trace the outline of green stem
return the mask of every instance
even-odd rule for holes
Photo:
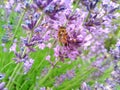
[[[39,85],[43,84],[49,76],[52,71],[52,68],[50,68],[50,69],[45,77],[41,80],[40,79]]]
[[[21,24],[25,14],[26,10],[25,9],[21,16],[18,22],[18,24],[15,30],[14,36],[12,38],[12,42],[14,40],[19,28]]]
[[[33,74],[36,70],[40,69],[39,68],[42,64],[45,58],[43,58],[36,69],[35,68],[32,72]]]
[[[90,16],[91,13],[90,10],[84,22],[87,22]]]
[[[76,4],[74,6],[73,13],[75,11],[79,4],[81,0],[76,1]]]
[[[32,84],[30,88],[29,89],[29,90],[33,90],[34,86],[34,84]],[[35,89],[34,88],[34,90],[35,90]]]
[[[23,65],[21,63],[20,65],[16,72],[15,73],[20,71],[22,69]],[[17,74],[15,74],[13,78],[14,81],[17,77]],[[9,89],[11,89],[11,87],[14,82],[11,82],[10,87],[9,85]]]
[[[11,76],[11,80],[12,79],[20,66],[20,63],[18,63],[13,72]],[[9,80],[6,86],[7,88],[11,89],[8,87],[11,87],[11,85],[10,85],[12,81],[10,80]]]
[[[22,89],[23,87],[27,82],[27,80],[25,81],[24,82],[21,86],[20,89],[22,90],[24,89]]]
[[[78,82],[79,83],[85,80],[85,78],[89,76],[90,73],[94,72],[95,69],[91,69],[90,71],[87,71],[83,74],[75,78],[77,79],[73,80],[75,81],[75,83],[71,82],[73,84],[67,84],[67,88],[66,86],[64,90],[69,90],[74,86],[77,84],[78,86]],[[80,79],[79,80],[79,78],[80,78]]]
[[[11,62],[7,64],[1,69],[1,72],[8,66],[14,62]]]
[[[41,80],[40,79],[39,85],[42,85],[48,78],[52,71],[59,61],[59,60],[53,65],[55,66],[51,67],[46,76]]]
[[[44,15],[44,13],[42,13],[41,18],[39,18],[34,28],[35,28],[40,24],[43,19]]]

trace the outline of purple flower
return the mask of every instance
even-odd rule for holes
[[[15,60],[16,63],[25,62],[27,59],[28,61],[28,55],[26,54],[23,55],[22,53],[23,53],[23,50],[21,54],[20,52],[14,52],[16,57],[12,59]]]
[[[47,57],[46,55],[46,60],[50,61],[51,56],[49,54]]]
[[[4,74],[0,74],[0,80],[1,80],[6,76]]]
[[[1,82],[0,85],[0,90],[3,90],[5,86],[5,82]]]
[[[41,73],[41,76],[44,77],[48,72],[48,68],[44,68]]]
[[[13,52],[11,51],[16,52],[16,43],[12,43],[14,44],[10,47],[9,51],[11,52]]]
[[[46,44],[42,43],[38,45],[39,49],[42,49],[42,51],[45,47],[45,45]]]
[[[105,90],[105,86],[103,84],[99,84],[97,81],[94,87],[95,89],[99,90],[102,89],[100,90]]]
[[[54,49],[54,54],[57,58],[59,56],[60,52],[60,46],[57,45]]]
[[[75,77],[75,71],[73,70],[69,70],[68,72],[67,70],[66,77],[69,79],[73,79],[71,78]]]
[[[80,53],[77,51],[72,51],[68,54],[68,58],[72,59],[70,60],[75,60],[76,58]]]
[[[57,86],[61,84],[62,84],[62,83],[66,78],[66,76],[64,75],[60,75],[60,77],[56,77],[55,87],[56,86]]]
[[[45,87],[41,87],[40,90],[46,90],[46,88]]]
[[[87,85],[86,82],[83,82],[81,86],[81,90],[91,90],[90,86]]]
[[[43,9],[53,0],[46,0],[42,1],[38,0],[34,0],[35,3],[39,9]]]
[[[32,59],[28,59],[30,60],[26,60],[24,63],[24,74],[25,74],[29,71],[32,66],[34,62],[34,60]]]
[[[20,12],[21,10],[22,4],[20,3],[18,3],[15,9],[16,12]]]
[[[9,2],[12,6],[15,2],[14,0],[9,0]]]
[[[75,71],[74,70],[70,70],[68,71],[64,74],[63,74],[58,77],[56,77],[55,86],[57,86],[61,84],[63,81],[64,83],[64,80],[68,79],[72,79],[75,75]]]
[[[50,44],[49,42],[47,45],[48,48],[51,48],[52,46],[51,42]]]

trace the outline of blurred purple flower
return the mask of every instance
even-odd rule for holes
[[[46,60],[49,61],[50,61],[51,56],[49,54],[47,57],[46,55]]]
[[[11,51],[16,52],[16,43],[12,43],[14,44],[10,47],[9,51],[11,52],[13,52]]]
[[[83,82],[81,86],[81,90],[91,90],[91,87],[86,84],[86,82]]]
[[[0,73],[0,80],[2,80],[5,76],[5,75]]]
[[[25,74],[29,71],[32,66],[34,62],[34,60],[32,59],[28,59],[30,60],[26,60],[24,63],[24,74]]]
[[[20,3],[18,3],[15,9],[15,11],[19,13],[21,10],[22,4]]]
[[[49,69],[48,68],[44,68],[41,73],[42,78],[43,77],[48,73]]]
[[[75,77],[75,71],[73,70],[69,70],[68,72],[67,70],[66,77],[69,79],[73,79],[71,78]]]
[[[48,48],[51,48],[52,46],[51,42],[50,44],[49,42],[47,45]]]
[[[62,82],[66,79],[66,75],[61,75],[58,77],[56,77],[56,80],[54,85],[57,86],[61,84],[62,84]]]
[[[59,86],[62,82],[64,82],[65,79],[72,79],[75,75],[75,71],[73,70],[69,70],[64,74],[63,74],[58,77],[56,77],[55,86]]]
[[[46,90],[46,88],[45,87],[41,87],[40,90]]]
[[[1,82],[0,85],[0,90],[3,90],[5,86],[5,82]]]
[[[39,49],[43,49],[42,50],[45,48],[45,44],[43,43],[41,43],[38,45]]]

